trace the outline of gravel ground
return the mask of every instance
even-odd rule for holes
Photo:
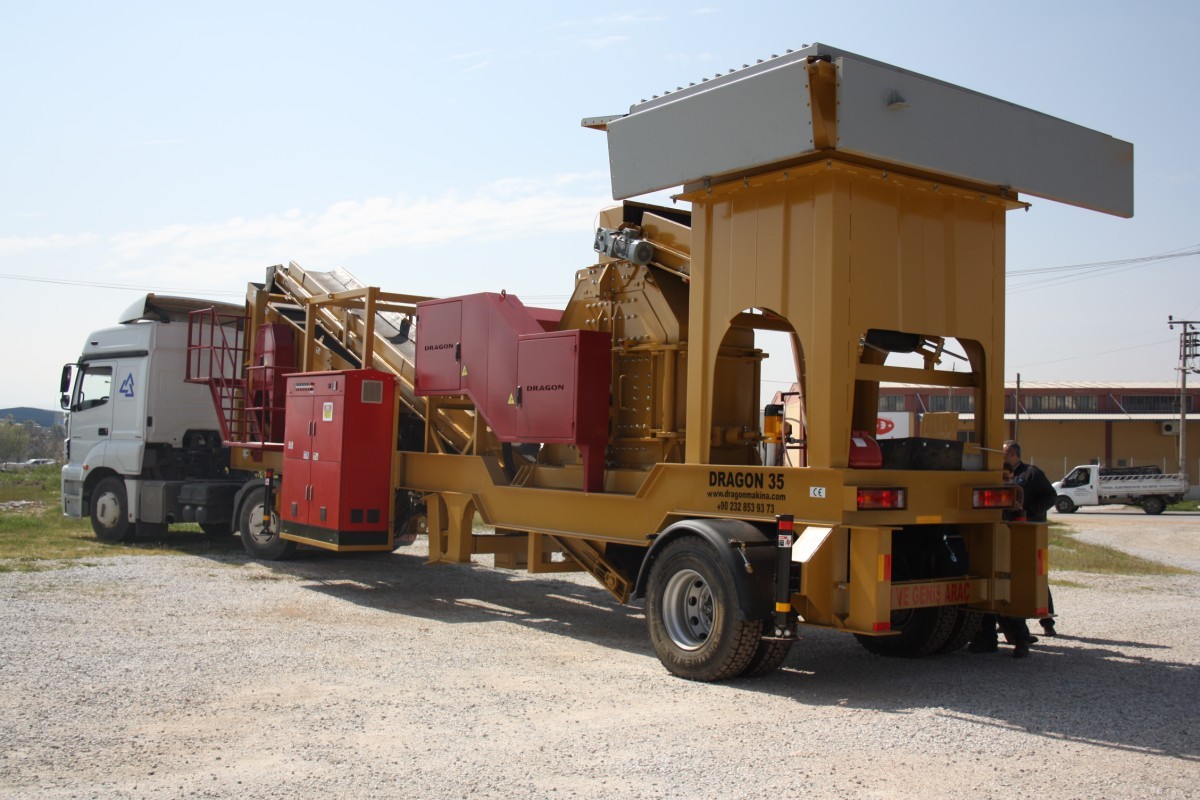
[[[962,652],[913,662],[872,657],[845,634],[808,630],[781,670],[766,678],[707,685],[672,678],[653,656],[640,609],[615,606],[589,579],[517,575],[480,565],[425,566],[419,546],[387,556],[340,557],[314,553],[287,564],[259,565],[231,550],[204,556],[119,557],[38,573],[0,573],[0,797],[509,798],[631,797],[635,798],[868,797],[1193,797],[1200,791],[1199,648],[1195,634],[1200,575],[1146,578],[1064,574],[1055,591],[1061,637],[1041,640],[1028,660]],[[1189,516],[1173,553],[1153,531],[1176,522],[1174,513],[1154,518],[1078,514],[1065,520],[1090,537],[1128,535],[1122,546],[1194,562],[1198,516]]]

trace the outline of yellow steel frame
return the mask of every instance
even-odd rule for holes
[[[651,535],[680,519],[732,517],[769,524],[779,512],[830,531],[803,567],[800,591],[791,599],[802,621],[873,634],[886,633],[895,587],[880,571],[881,559],[890,558],[893,532],[906,525],[947,523],[967,529],[972,554],[987,553],[967,581],[919,581],[898,586],[896,598],[966,598],[975,607],[1031,612],[1044,594],[1045,580],[1028,561],[1037,525],[1012,538],[996,512],[971,508],[972,487],[999,484],[999,456],[986,454],[986,472],[913,472],[848,470],[850,431],[873,428],[877,382],[885,380],[948,386],[977,391],[976,441],[998,450],[1004,435],[1001,403],[1004,318],[1004,214],[1022,204],[1008,197],[853,162],[832,153],[818,160],[720,185],[702,187],[682,196],[692,204],[689,283],[687,338],[668,345],[687,352],[684,463],[657,463],[645,469],[609,469],[603,494],[583,494],[579,467],[540,465],[525,469],[513,486],[488,459],[433,453],[401,453],[396,485],[429,493],[431,560],[459,561],[495,546],[470,529],[475,513],[501,529],[527,532],[526,555],[545,545],[541,535],[587,544],[578,559],[621,600],[627,593],[602,555],[608,543],[648,545]],[[737,418],[723,406],[746,399],[716,378],[728,331],[739,326],[791,331],[802,353],[808,468],[781,468],[713,465],[714,447],[728,442],[713,417]],[[966,372],[890,366],[861,347],[860,341],[871,328],[907,331],[958,340],[971,362]],[[897,511],[858,511],[858,486],[906,486],[908,507]],[[712,496],[713,475],[729,471],[779,481],[781,490]],[[598,302],[579,313],[568,308],[564,324],[596,326]],[[659,408],[674,408],[673,382],[659,383]],[[580,277],[602,287],[603,275],[594,271]]]

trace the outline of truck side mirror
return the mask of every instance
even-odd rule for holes
[[[74,364],[68,363],[63,366],[60,379],[60,407],[65,410],[69,410],[70,402],[70,397],[71,381]]]

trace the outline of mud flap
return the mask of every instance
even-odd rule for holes
[[[1011,575],[1008,607],[1003,613],[1009,616],[1032,618],[1048,616],[1048,527],[1045,523],[1010,522],[1010,567]]]
[[[892,528],[851,527],[849,541],[850,558],[849,595],[849,613],[843,625],[849,630],[875,633],[886,632],[891,629],[891,578]]]

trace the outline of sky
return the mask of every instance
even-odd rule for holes
[[[1166,318],[1200,320],[1200,104],[1196,100],[1200,5],[1193,2],[922,2],[669,2],[632,4],[557,2],[418,4],[378,2],[93,2],[0,0],[0,290],[3,294],[0,406],[57,407],[60,366],[75,360],[89,331],[114,324],[119,314],[147,291],[238,302],[270,265],[295,261],[312,270],[339,267],[387,291],[436,296],[506,290],[530,305],[563,306],[577,270],[597,260],[591,247],[598,210],[611,203],[605,135],[579,126],[584,117],[623,113],[643,98],[818,41],[1062,118],[1135,144],[1135,217],[1123,219],[1031,198],[1033,208],[1008,214],[1007,381],[1176,382],[1179,338]],[[784,389],[779,358],[763,374]]]

